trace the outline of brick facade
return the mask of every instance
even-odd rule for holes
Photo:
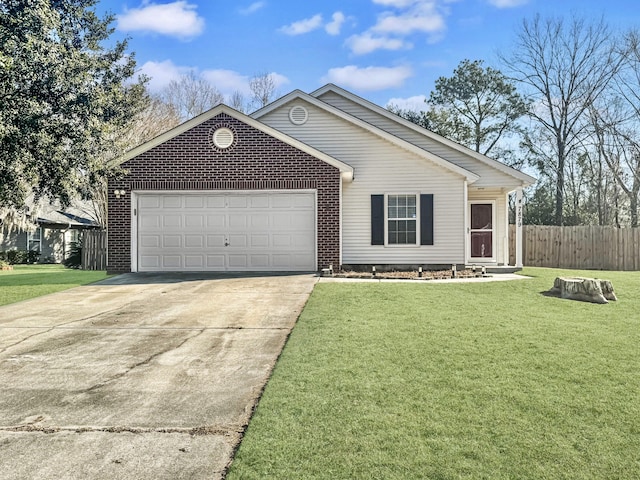
[[[110,181],[108,191],[109,214],[108,219],[108,271],[115,273],[131,271],[131,212],[130,191],[156,190],[184,191],[313,189],[317,191],[317,269],[339,264],[340,239],[339,224],[340,174],[338,169],[228,115],[221,114],[157,146],[122,164],[125,174],[122,178]],[[236,134],[234,144],[226,150],[217,149],[211,139],[212,130],[221,126],[229,128]],[[113,192],[122,188],[127,194],[118,199]]]

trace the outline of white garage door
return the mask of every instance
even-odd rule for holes
[[[316,269],[315,194],[306,192],[273,193],[177,194],[142,194],[138,196],[137,229],[137,271],[311,271]]]

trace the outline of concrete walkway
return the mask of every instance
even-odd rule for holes
[[[129,274],[91,285],[0,308],[0,477],[4,479],[219,479],[233,453],[287,337],[316,282],[315,275],[252,276]]]

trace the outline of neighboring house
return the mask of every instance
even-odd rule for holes
[[[471,264],[508,265],[508,194],[517,193],[517,218],[521,218],[522,190],[536,179],[428,131],[332,84],[309,94],[296,90],[247,117],[223,104],[130,151],[120,162],[127,175],[109,183],[108,268],[109,272],[150,271],[312,271],[334,266],[418,266],[433,267]],[[521,267],[521,224],[516,243]]]
[[[7,251],[14,250],[39,252],[39,263],[62,263],[67,256],[73,243],[77,243],[80,239],[82,230],[99,228],[97,224],[84,213],[81,209],[75,208],[62,209],[54,205],[44,205],[37,209],[37,216],[35,220],[35,228],[30,231],[5,227],[0,229],[0,251]]]

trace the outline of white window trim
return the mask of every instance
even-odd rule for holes
[[[392,248],[415,248],[420,247],[421,243],[420,233],[421,231],[421,226],[420,219],[421,221],[420,202],[420,193],[410,192],[390,192],[384,194],[384,246]],[[411,195],[415,196],[416,200],[416,244],[393,244],[389,243],[389,237],[388,224],[389,220],[388,215],[388,196],[409,196]]]
[[[467,210],[468,212],[467,236],[468,240],[467,242],[468,246],[467,253],[468,263],[497,263],[497,235],[496,212],[496,200],[472,200],[468,202]],[[471,216],[472,218],[471,207],[474,204],[492,204],[492,257],[471,257],[471,251],[472,246],[471,237]]]
[[[34,241],[38,243],[38,248],[37,252],[42,253],[43,235],[43,228],[40,226],[38,226],[35,232],[27,232],[27,251],[31,251],[30,243]],[[37,239],[34,234],[37,232]]]

